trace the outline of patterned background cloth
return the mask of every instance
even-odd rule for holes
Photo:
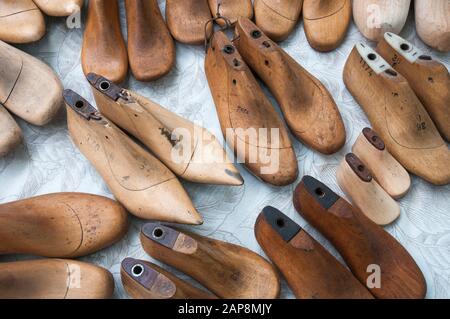
[[[245,185],[241,187],[229,187],[200,185],[184,183],[196,206],[204,217],[205,222],[202,226],[185,228],[197,233],[244,246],[258,253],[263,254],[254,236],[253,227],[257,216],[263,207],[270,205],[278,208],[297,222],[342,261],[330,244],[297,214],[292,203],[292,192],[303,175],[309,174],[328,184],[332,189],[342,195],[335,177],[337,166],[351,148],[362,128],[369,125],[367,118],[345,87],[342,78],[344,64],[354,44],[360,41],[367,42],[352,23],[343,45],[331,53],[318,53],[309,47],[301,22],[294,33],[280,45],[304,67],[324,83],[333,96],[342,114],[347,132],[347,143],[341,151],[331,156],[324,156],[315,152],[293,139],[300,170],[299,180],[294,184],[280,189],[262,183],[249,174],[243,166],[238,166],[245,180]],[[97,172],[72,143],[66,127],[65,110],[61,110],[56,119],[46,127],[36,127],[17,119],[24,133],[25,143],[9,156],[0,159],[0,203],[7,202],[53,192],[84,192],[113,197]],[[423,271],[428,285],[427,298],[450,298],[450,185],[443,187],[435,187],[414,176],[410,192],[400,202],[402,210],[400,219],[385,229],[406,247]],[[216,111],[204,72],[204,50],[202,46],[190,46],[177,43],[177,64],[169,75],[153,83],[141,83],[130,77],[124,85],[189,119],[207,128],[218,137],[222,136]],[[50,64],[62,80],[64,87],[72,89],[93,102],[92,92],[83,74],[80,62],[83,29],[67,29],[64,18],[47,18],[48,33],[40,42],[19,47]],[[130,216],[130,230],[125,238],[110,248],[81,259],[107,268],[114,274],[116,286],[115,298],[127,298],[120,281],[120,264],[123,258],[130,257],[151,260],[140,246],[139,231],[144,221]],[[424,45],[416,35],[411,10],[408,22],[401,35],[427,53],[450,67],[450,54],[438,54]],[[0,256],[0,262],[32,258],[28,256]],[[283,280],[281,298],[293,298],[292,293]],[[123,1],[120,1],[123,33],[126,38],[126,22]],[[194,282],[186,276],[165,266],[184,279]],[[165,1],[158,0],[164,14]],[[274,105],[278,107],[269,92],[264,88]],[[83,25],[87,11],[84,7],[82,18]]]

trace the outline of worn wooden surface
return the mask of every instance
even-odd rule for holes
[[[205,59],[205,71],[220,121],[223,134],[237,155],[251,172],[267,183],[278,186],[288,185],[298,177],[298,168],[290,140],[284,124],[268,99],[264,94],[251,71],[227,36],[222,32],[217,32],[212,39],[212,42]],[[275,133],[276,139],[272,140],[272,132],[275,128],[279,131]],[[272,171],[265,173],[264,169],[272,167]],[[259,132],[260,128],[264,128],[268,132]],[[249,134],[249,130],[253,130],[254,138]]]
[[[319,181],[306,175],[296,189],[293,197],[294,205],[299,213],[329,240],[337,249],[354,275],[365,285],[373,284],[368,287],[373,295],[378,298],[401,298],[424,298],[426,293],[426,282],[420,269],[405,248],[379,226],[374,223],[359,210],[337,195],[325,185]],[[378,267],[380,281],[378,285],[369,276],[375,272],[370,267]]]
[[[346,135],[344,124],[341,115],[333,98],[325,86],[275,43],[262,33],[254,23],[247,19],[240,19],[236,25],[238,38],[235,42],[238,49],[247,63],[269,88],[279,104],[286,122],[291,131],[298,139],[312,148],[324,154],[332,154],[340,150],[345,143]]]
[[[181,184],[172,172],[154,156],[129,138],[126,134],[106,118],[99,113],[99,117],[87,119],[74,110],[82,102],[82,108],[87,108],[89,104],[74,92],[65,92],[68,130],[74,143],[98,171],[110,188],[117,199],[133,214],[144,219],[153,219],[186,224],[201,224],[203,221]],[[72,94],[77,101],[69,99]]]
[[[87,77],[92,86],[97,106],[106,117],[139,140],[174,173],[186,180],[199,183],[241,186],[243,182],[239,172],[228,157],[222,146],[218,141],[209,131],[181,117],[148,99],[132,91],[121,88],[110,81],[97,75],[91,74]],[[116,96],[110,97],[115,92],[124,92],[123,97]],[[173,154],[179,155],[176,159]]]
[[[180,279],[162,268],[154,264],[144,260],[139,260],[127,258],[122,261],[121,272],[121,278],[124,288],[131,297],[137,299],[214,299],[218,298],[204,290],[191,285],[185,281]],[[137,273],[137,268],[140,272],[142,268],[142,273]]]
[[[344,70],[344,81],[347,87],[367,115],[374,129],[382,138],[388,149],[399,162],[409,171],[436,185],[445,185],[450,183],[450,152],[447,145],[440,135],[426,110],[409,85],[406,79],[399,73],[389,68],[387,62],[382,59],[375,51],[368,49],[369,55],[362,57],[355,46],[347,61]],[[379,64],[385,65],[386,70],[378,73],[367,64],[369,56],[374,57]]]
[[[257,219],[255,225],[255,235],[259,244],[270,259],[285,277],[287,281],[297,298],[304,299],[369,299],[373,298],[369,291],[334,257],[321,245],[313,238],[285,215],[272,207],[265,207]]]
[[[150,81],[158,79],[170,72],[175,62],[175,47],[173,39],[166,25],[159,8],[157,0],[126,0],[127,21],[128,47],[128,55],[131,71],[135,78],[140,81]]]
[[[63,259],[41,259],[26,261],[0,263],[0,299],[9,299],[106,299],[112,297],[114,290],[114,281],[111,273],[105,269],[88,263],[73,260]]]
[[[79,193],[57,193],[30,198],[0,205],[0,254],[29,254],[47,257],[72,258],[85,256],[101,250],[115,243],[124,237],[128,229],[128,214],[121,204],[108,198],[94,195]]]
[[[83,38],[82,57],[82,62],[83,70],[86,75],[91,72],[101,74],[115,82],[121,83],[125,78],[128,70],[128,54],[121,30],[119,15],[119,5],[117,0],[91,0],[89,2],[86,26]]]
[[[145,251],[152,257],[177,269],[192,277],[219,297],[227,299],[272,299],[278,297],[280,288],[278,276],[274,268],[267,260],[244,247],[190,233],[181,232],[167,226],[149,223],[143,226],[141,233],[141,242]]]
[[[304,0],[303,5],[303,21],[305,30],[305,34],[311,46],[317,50],[325,52],[333,50],[341,44],[345,37],[352,18],[352,5],[351,0]]]

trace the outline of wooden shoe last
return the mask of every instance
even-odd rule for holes
[[[13,118],[4,107],[0,105],[0,158],[6,155],[19,145],[22,141],[23,138],[21,129],[17,124]]]
[[[154,264],[146,261],[127,258],[122,261],[121,268],[121,277],[123,285],[128,294],[135,299],[217,299],[213,295],[193,286],[173,275],[169,272]]]
[[[111,298],[114,291],[114,282],[112,274],[105,269],[88,263],[73,260],[57,259],[44,259],[38,260],[0,263],[0,299],[106,299]]]
[[[92,86],[97,105],[101,113],[145,144],[161,161],[177,175],[192,182],[229,185],[243,185],[243,180],[239,172],[228,158],[224,149],[213,135],[205,129],[175,114],[146,98],[139,95],[132,91],[121,88],[102,77],[94,74],[89,74],[88,79]],[[174,153],[182,155],[180,159],[174,157]]]
[[[294,194],[294,205],[297,211],[315,228],[331,242],[338,251],[352,272],[363,285],[367,285],[371,292],[376,298],[389,299],[424,298],[426,293],[426,283],[422,273],[415,262],[406,250],[389,234],[369,219],[358,209],[352,206],[319,181],[309,176],[305,176],[302,181],[297,187]],[[380,281],[374,280],[372,275],[376,274],[373,269],[379,269],[378,273]]]
[[[366,113],[374,129],[383,140],[391,154],[409,171],[436,185],[444,185],[450,183],[450,153],[446,144],[440,135],[430,117],[404,77],[392,69],[388,63],[378,54],[364,44],[357,44],[351,53],[344,68],[344,82],[351,93]]]
[[[435,0],[431,1],[427,0],[415,0],[414,4],[415,10],[415,15],[416,29],[419,36],[426,44],[439,51],[444,52],[450,52],[450,4],[448,0]]]
[[[128,32],[128,54],[130,67],[135,78],[139,81],[150,81],[158,79],[170,72],[175,62],[175,46],[173,40],[161,14],[157,0],[126,0],[126,5]]]
[[[20,44],[38,41],[44,36],[46,30],[44,17],[41,12],[32,0],[2,0],[0,7],[0,41],[4,41],[6,42]]]
[[[353,15],[355,23],[362,34],[368,39],[373,41],[377,41],[381,40],[385,32],[400,33],[406,22],[410,7],[411,0],[353,0]]]
[[[248,65],[263,80],[275,97],[280,106],[287,123],[293,134],[303,142],[312,148],[324,154],[331,154],[337,152],[344,145],[346,138],[345,128],[339,111],[331,95],[322,83],[304,69],[291,57],[275,43],[268,38],[261,30],[248,19],[240,19],[236,26],[238,38],[235,42],[237,48]]]
[[[278,278],[274,269],[265,259],[246,248],[217,240],[179,231],[157,223],[149,223],[144,225],[141,231],[141,242],[144,249],[149,255],[158,260],[178,269],[196,280],[220,298],[229,299],[272,299],[278,296],[280,287]]]
[[[344,39],[351,21],[352,11],[351,0],[304,0],[303,5],[303,19],[306,37],[311,46],[316,50],[324,52],[331,51],[338,47]]]
[[[74,193],[56,193],[17,201],[0,205],[0,254],[30,254],[48,257],[74,258],[88,255],[111,245],[121,239],[127,231],[127,213],[119,203],[104,197],[86,194]]]
[[[295,181],[298,175],[298,164],[288,134],[278,114],[262,91],[258,83],[238,52],[223,32],[217,32],[213,37],[205,59],[205,70],[209,85],[216,107],[223,133],[231,147],[252,173],[268,183],[279,186],[287,185]],[[278,133],[273,140],[271,136],[273,132]],[[266,129],[268,132],[261,132],[260,129]]]
[[[276,0],[255,0],[254,2],[255,22],[264,33],[273,40],[279,42],[287,38],[296,26],[299,19],[303,4],[303,0],[286,0],[282,1]]]
[[[450,75],[445,65],[435,60],[431,57],[423,54],[414,46],[410,43],[396,35],[391,33],[386,33],[383,40],[378,43],[377,51],[393,68],[404,76],[428,112],[443,137],[450,143]]]
[[[122,203],[130,213],[141,218],[189,224],[202,224],[202,219],[194,207],[187,193],[172,172],[157,159],[133,141],[111,122],[99,113],[84,99],[72,91],[66,89],[64,93],[67,109],[67,117],[69,133],[74,143],[98,171],[118,201]]]
[[[390,224],[398,218],[400,214],[400,207],[373,178],[371,173],[356,155],[351,153],[346,155],[345,159],[341,163],[337,171],[337,180],[340,187],[349,197],[356,206],[370,219],[375,223],[382,226]]]
[[[62,105],[62,85],[59,79],[52,69],[44,63],[30,55],[0,41],[0,103],[8,110],[31,124],[41,126],[46,124],[52,120]]]
[[[411,180],[408,173],[394,157],[390,154],[381,138],[374,131],[369,128],[365,128],[356,141],[352,148],[352,152],[359,158],[370,171],[372,176],[378,183],[389,195],[395,199],[402,198],[408,191],[411,185]]]
[[[302,299],[372,299],[373,297],[365,287],[321,245],[316,241],[303,229],[281,212],[272,207],[265,207],[255,223],[255,235],[258,242],[272,262],[276,265],[286,279],[297,298]]]
[[[203,44],[205,40],[205,24],[212,18],[208,3],[208,0],[185,0],[181,1],[177,0],[166,0],[166,19],[167,25],[173,37],[179,42],[187,44]],[[207,34],[210,34],[212,30],[212,24],[208,24],[206,28]]]
[[[121,31],[119,16],[119,5],[117,0],[89,0],[88,12],[86,26],[84,33],[82,52],[82,65],[85,75],[94,72],[102,75],[114,82],[119,83],[125,79],[128,69],[128,60],[127,51]]]

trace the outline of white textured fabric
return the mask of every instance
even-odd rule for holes
[[[35,127],[17,119],[25,135],[25,143],[9,156],[0,159],[0,203],[53,192],[85,192],[112,197],[101,177],[71,142],[66,128],[65,111],[61,111],[56,119],[49,125],[43,128]],[[246,183],[241,187],[228,187],[184,184],[205,221],[203,226],[187,228],[202,235],[242,245],[263,254],[254,237],[253,227],[257,216],[264,206],[271,205],[279,209],[304,226],[307,231],[335,254],[335,250],[295,212],[292,202],[292,192],[297,183],[287,187],[277,188],[263,184],[248,173],[243,166],[239,166]],[[412,255],[424,273],[428,286],[428,298],[450,298],[450,186],[435,187],[414,176],[411,190],[400,202],[402,209],[401,218],[385,229],[397,238]],[[343,116],[348,136],[346,145],[340,152],[331,156],[324,156],[312,151],[293,139],[300,170],[300,178],[305,174],[315,176],[342,195],[336,181],[335,173],[338,163],[351,148],[362,128],[369,125],[367,118],[345,87],[342,78],[343,65],[354,44],[359,41],[367,43],[353,23],[343,45],[332,53],[318,53],[309,47],[301,22],[294,33],[280,45],[303,66],[323,82],[335,99]],[[170,74],[162,79],[151,83],[140,83],[130,77],[126,86],[209,129],[218,136],[222,137],[215,108],[204,72],[204,47],[177,44],[177,65]],[[51,65],[61,78],[65,87],[73,90],[93,101],[91,90],[83,74],[80,62],[83,29],[67,30],[64,18],[47,18],[48,32],[44,39],[34,44],[19,47]],[[143,221],[131,217],[129,234],[114,246],[82,259],[105,267],[113,273],[116,281],[115,297],[126,298],[120,279],[120,263],[124,257],[131,257],[151,260],[141,248],[138,235]],[[408,22],[401,35],[432,56],[450,66],[450,54],[438,54],[424,45],[416,35],[411,11]],[[26,256],[1,256],[0,262],[33,257]],[[282,297],[289,298],[293,295],[283,281]],[[123,30],[126,36],[125,12],[121,0],[121,15]],[[165,1],[159,0],[163,11]],[[184,279],[185,275],[175,272]]]

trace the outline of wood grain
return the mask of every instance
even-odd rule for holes
[[[167,25],[173,37],[179,42],[189,44],[196,45],[203,44],[205,40],[205,24],[212,18],[208,3],[208,0],[185,0],[181,1],[177,0],[166,0],[166,19]],[[211,33],[212,29],[212,24],[209,24],[207,28],[207,34]]]
[[[51,121],[60,109],[62,102],[62,93],[63,87],[58,77],[49,66],[38,59],[5,43],[0,41],[0,103],[8,110],[24,120],[34,125],[41,126],[45,125]]]
[[[158,266],[147,261],[127,258],[122,261],[120,273],[123,285],[127,293],[134,299],[218,299],[214,295],[193,286],[185,281],[180,279],[169,272]]]
[[[117,0],[89,0],[87,19],[83,39],[82,53],[81,57],[83,70],[85,75],[94,72],[108,78],[117,83],[124,81],[128,70],[128,55],[124,40],[121,31],[119,15],[119,6]]]
[[[287,131],[279,116],[268,99],[264,94],[255,78],[235,47],[223,32],[216,32],[207,53],[205,61],[205,71],[210,89],[215,103],[223,134],[239,159],[244,163],[251,173],[260,178],[265,182],[278,186],[287,185],[294,182],[298,175],[298,164]],[[266,128],[267,132],[259,131]],[[277,135],[272,139],[272,133]]]
[[[6,155],[18,146],[23,140],[22,131],[13,118],[4,107],[0,105],[0,158]]]
[[[415,15],[416,29],[419,36],[426,44],[435,49],[442,52],[450,52],[450,4],[448,0],[436,0],[432,1],[422,0],[415,0],[414,4],[415,10]]]
[[[219,11],[220,15],[227,18],[233,24],[237,22],[238,18],[243,17],[251,19],[253,16],[253,5],[251,0],[208,0],[208,2],[211,12],[214,17],[217,16],[217,12],[219,1],[220,3],[220,7]],[[217,23],[223,27],[226,23],[222,20],[217,20]]]
[[[395,199],[402,198],[409,191],[411,184],[411,179],[408,173],[400,163],[390,154],[381,138],[374,131],[369,128],[365,128],[361,134],[360,134],[352,148],[352,152],[360,159],[369,170],[374,178],[378,183],[389,195]]]
[[[190,233],[182,232],[157,223],[149,223],[144,225],[141,231],[141,243],[145,251],[154,258],[180,270],[196,280],[220,298],[231,299],[270,299],[278,297],[280,288],[279,280],[274,269],[265,259],[246,248],[214,239],[204,237]]]
[[[108,247],[122,238],[127,231],[127,214],[125,210],[119,203],[104,197],[79,193],[55,193],[2,204],[0,206],[0,254],[30,254],[48,257],[75,258],[88,255]]]
[[[297,298],[306,299],[372,299],[373,297],[365,287],[319,243],[312,238],[308,233],[285,215],[273,207],[266,207],[260,214],[255,224],[255,235],[258,242],[266,254],[282,273]]]
[[[259,76],[272,92],[281,108],[285,119],[293,134],[301,141],[312,148],[324,154],[331,154],[337,152],[344,145],[346,137],[345,127],[338,109],[331,95],[323,84],[301,66],[274,42],[269,39],[257,26],[247,19],[240,19],[236,26],[237,39],[235,43],[241,55],[255,73]]]
[[[377,41],[381,40],[385,32],[392,32],[396,34],[401,32],[406,22],[410,7],[411,0],[398,0],[394,1],[390,0],[353,0],[353,15],[355,23],[361,33],[368,39],[373,41]]]
[[[117,200],[123,204],[129,212],[138,217],[146,219],[153,219],[178,223],[193,224],[201,224],[203,221],[183,187],[173,173],[156,158],[133,141],[115,125],[99,113],[84,99],[73,91],[66,90],[64,94],[67,108],[67,118],[69,133],[74,143],[100,174]]]
[[[36,260],[13,262],[6,262],[0,263],[0,299],[104,299],[111,298],[114,291],[114,282],[112,274],[103,268],[86,263],[73,260],[61,259],[43,259]]]
[[[135,78],[139,81],[152,81],[160,78],[170,72],[175,63],[175,47],[174,42],[162,16],[160,10],[157,0],[125,0],[126,5],[128,36],[128,56],[131,70]]]
[[[84,0],[33,0],[34,2],[39,8],[42,11],[47,15],[52,16],[60,17],[69,16],[81,10],[83,6]]]
[[[393,68],[404,76],[427,111],[443,137],[450,143],[450,75],[445,65],[435,60],[430,56],[421,53],[415,46],[403,39],[391,33],[386,33],[384,38],[379,43],[377,47],[377,51]],[[388,43],[386,39],[400,43],[400,46],[395,48]],[[417,55],[411,60],[407,59],[405,54],[410,54],[412,53]]]
[[[44,17],[43,15],[36,5],[32,0],[2,0],[0,8],[0,40],[11,43],[20,44],[34,42],[40,40],[45,35],[46,29]]]
[[[352,6],[350,0],[304,0],[303,5],[303,18],[305,33],[308,41],[313,48],[319,51],[326,52],[334,50],[341,44],[345,37],[352,18]]]
[[[393,223],[400,215],[400,207],[378,183],[372,176],[370,171],[360,160],[356,155],[350,153],[342,160],[337,171],[337,178],[338,184],[351,200],[353,204],[357,207],[371,220],[376,224],[384,226]]]
[[[170,169],[177,175],[188,181],[200,183],[228,185],[243,185],[243,180],[239,172],[227,156],[226,152],[215,136],[205,129],[173,113],[154,102],[132,91],[121,88],[106,79],[95,74],[89,74],[88,79],[91,84],[99,110],[109,119],[142,142],[146,146]]]
[[[302,8],[303,0],[286,0],[282,1],[276,0],[255,0],[254,4],[255,22],[264,33],[273,40],[278,42],[286,39],[291,33],[297,24]]]
[[[344,68],[344,83],[350,92],[366,113],[374,129],[382,139],[393,156],[409,171],[436,185],[444,185],[450,183],[450,153],[447,146],[441,137],[430,117],[404,77],[389,67],[389,64],[385,61],[374,51],[362,44],[358,44],[351,53]],[[372,67],[368,64],[375,64],[379,67]]]
[[[387,299],[424,298],[426,293],[426,283],[422,273],[416,263],[405,249],[389,234],[369,219],[358,209],[352,206],[337,195],[325,185],[309,176],[305,176],[296,189],[293,197],[295,209],[314,227],[331,242],[338,251],[352,272],[363,285],[377,283],[372,281],[371,275],[375,274],[369,266],[380,266],[380,287],[368,286],[372,294],[377,298]]]

